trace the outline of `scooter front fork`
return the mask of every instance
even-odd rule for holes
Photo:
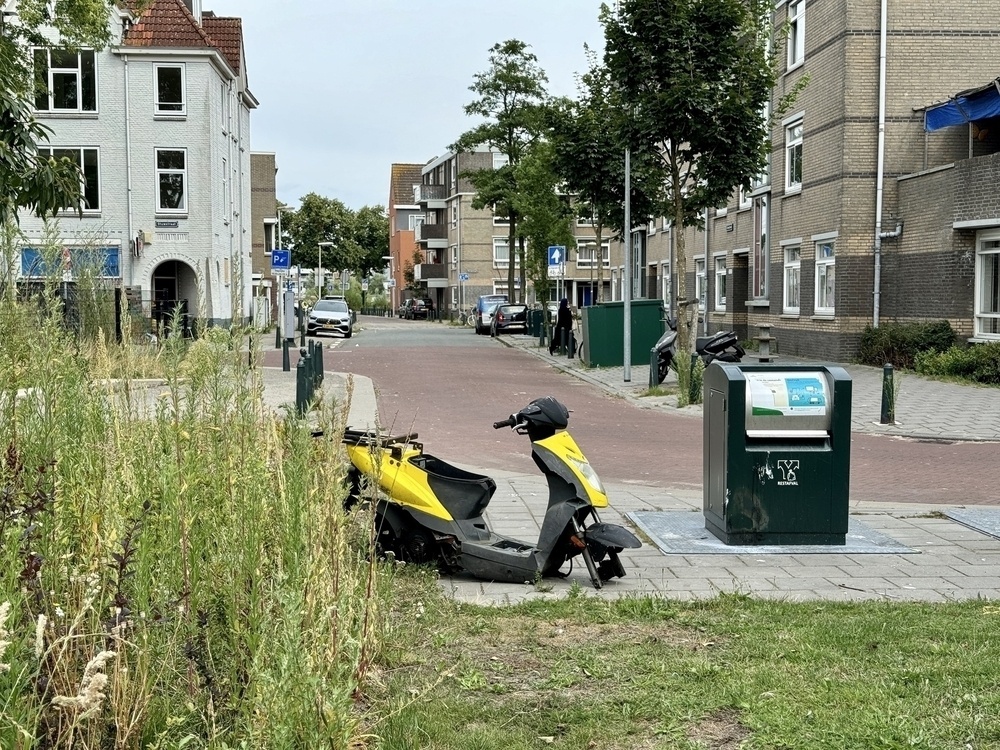
[[[588,545],[584,544],[581,554],[585,562],[593,584],[596,589],[602,589],[603,582]],[[575,517],[573,520],[575,534],[580,540],[585,540],[586,538],[582,528],[578,521]]]

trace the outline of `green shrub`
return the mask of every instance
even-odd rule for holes
[[[954,346],[942,352],[927,351],[917,355],[915,365],[917,372],[930,375],[958,377],[984,384],[1000,385],[1000,342],[967,346]]]
[[[867,326],[861,337],[858,359],[860,363],[879,367],[889,362],[897,368],[914,369],[916,356],[921,352],[943,352],[953,346],[957,340],[957,335],[946,320],[932,322],[899,324],[885,324],[877,328]]]

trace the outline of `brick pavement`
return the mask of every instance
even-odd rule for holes
[[[642,548],[622,554],[628,576],[608,583],[599,593],[591,589],[585,570],[580,565],[566,579],[547,579],[539,585],[491,583],[460,576],[441,580],[447,594],[463,601],[494,605],[566,595],[576,584],[597,596],[652,595],[681,599],[706,598],[727,591],[768,598],[839,601],[877,600],[942,602],[956,600],[1000,598],[1000,540],[958,524],[942,515],[948,504],[852,502],[850,513],[863,519],[868,526],[906,545],[913,553],[841,554],[832,546],[829,554],[762,554],[750,553],[699,555],[666,554],[647,541]],[[905,375],[897,408],[898,426],[877,425],[881,373],[877,369],[847,365],[854,381],[855,427],[857,431],[938,440],[994,440],[1000,438],[1000,390],[971,388]],[[495,530],[530,542],[536,537],[545,505],[545,485],[541,475],[491,471],[499,486],[487,517]],[[602,512],[602,521],[627,524],[624,514],[635,511],[676,510],[700,511],[702,499],[699,491],[663,489],[630,482],[607,485],[614,506]],[[588,369],[573,360],[551,358],[528,337],[502,338],[504,344],[517,346],[594,385],[635,402],[646,388],[648,372],[643,366],[632,367],[632,383],[624,384],[622,368]],[[369,378],[354,375],[351,422],[358,425],[373,420],[377,406],[374,386]],[[265,398],[275,406],[294,401],[294,385],[288,374],[265,367]],[[328,373],[326,388],[334,398],[343,398],[348,373]],[[642,398],[644,408],[677,409],[667,397],[657,402]],[[687,412],[700,413],[699,407],[688,407]]]

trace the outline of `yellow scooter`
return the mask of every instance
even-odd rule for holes
[[[595,588],[601,588],[605,580],[626,575],[619,556],[623,549],[641,547],[639,539],[624,527],[600,522],[596,509],[609,505],[604,486],[566,429],[569,413],[565,406],[551,396],[534,400],[514,415],[493,424],[495,429],[507,427],[531,440],[533,459],[548,481],[548,505],[537,542],[532,544],[492,532],[483,517],[497,486],[492,478],[466,471],[425,453],[415,434],[392,436],[347,429],[343,439],[351,463],[349,504],[364,501],[367,487],[379,486],[375,513],[380,549],[405,561],[436,564],[447,573],[466,572],[481,579],[512,582],[532,582],[539,576],[569,575],[560,569],[578,555],[583,558]]]

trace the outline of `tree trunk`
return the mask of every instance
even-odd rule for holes
[[[597,304],[603,302],[603,250],[602,248],[603,222],[597,222],[595,230],[596,238],[595,261],[597,265],[597,271],[596,275],[597,281],[597,288],[594,297]]]
[[[525,276],[526,270],[526,252],[524,236],[519,236],[518,241],[518,250],[519,270],[518,277],[520,284],[520,289],[517,301],[524,304],[526,296],[526,281]]]
[[[509,214],[508,255],[508,271],[507,290],[508,300],[512,302],[516,302],[515,287],[515,250],[516,228],[516,212],[510,209]]]
[[[681,190],[679,166],[675,160],[672,164],[671,186],[673,201],[673,230],[675,237],[675,258],[676,268],[670,269],[677,277],[677,311],[678,355],[685,357],[685,365],[689,365],[689,359],[691,351],[691,340],[688,308],[692,302],[687,299],[686,262],[686,252],[684,226],[684,200]],[[696,311],[698,302],[696,299],[693,303]]]

